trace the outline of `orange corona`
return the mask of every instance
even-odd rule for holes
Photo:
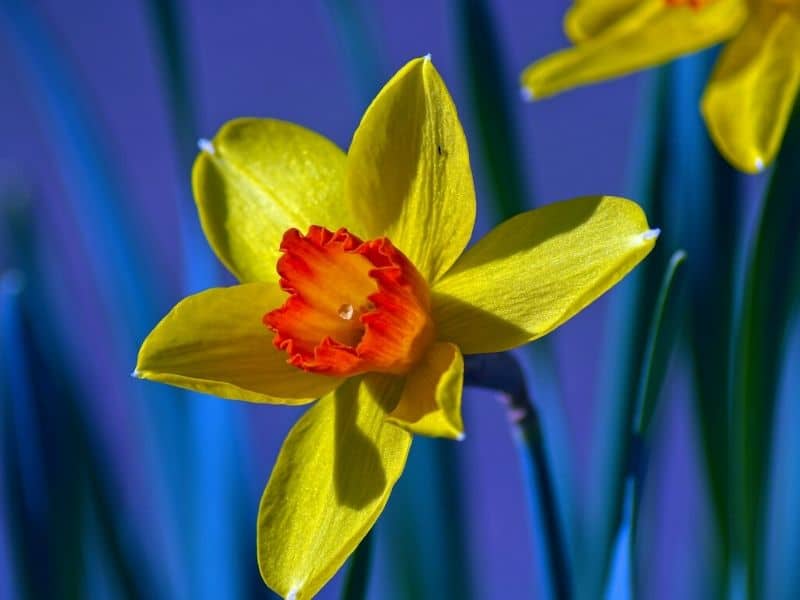
[[[283,254],[277,263],[281,286],[289,295],[284,305],[264,315],[264,323],[275,333],[274,345],[287,353],[289,363],[306,371],[335,376],[347,376],[365,372],[406,373],[421,357],[433,339],[433,325],[430,316],[430,299],[427,283],[410,260],[385,237],[364,242],[345,229],[334,232],[319,226],[311,226],[306,236],[294,228],[285,232],[280,247]]]

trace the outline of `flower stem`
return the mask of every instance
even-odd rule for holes
[[[353,554],[350,563],[345,580],[341,595],[341,600],[363,600],[366,596],[369,579],[372,551],[372,533],[370,532],[361,542]]]
[[[465,385],[492,389],[502,393],[527,486],[527,494],[533,534],[537,537],[547,598],[566,599],[571,597],[571,590],[565,542],[559,519],[553,482],[549,469],[538,414],[528,392],[523,372],[515,357],[508,353],[465,356]]]

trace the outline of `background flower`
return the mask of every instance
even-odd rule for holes
[[[575,46],[531,65],[522,75],[523,86],[535,97],[548,96],[568,88],[626,74],[638,69],[651,67],[722,42],[726,43],[702,100],[702,111],[711,135],[721,153],[734,165],[745,172],[757,173],[774,160],[783,137],[800,84],[800,5],[794,0],[784,2],[732,0],[697,1],[685,0],[650,0],[643,2],[616,1],[604,3],[578,0],[568,12],[564,22],[565,29]]]

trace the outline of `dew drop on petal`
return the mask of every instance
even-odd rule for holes
[[[342,319],[347,321],[352,320],[355,312],[354,308],[352,304],[342,304],[338,310],[338,316]]]

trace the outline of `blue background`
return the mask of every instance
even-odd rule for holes
[[[91,502],[79,510],[58,503],[51,488],[44,495],[57,519],[82,519],[73,550],[83,556],[80,588],[88,598],[124,594],[102,527],[118,528],[121,553],[151,597],[266,597],[255,563],[255,520],[258,501],[282,440],[302,409],[254,405],[186,395],[163,396],[158,385],[129,379],[141,330],[125,333],[126,309],[113,305],[120,289],[110,276],[132,260],[156,282],[157,295],[133,282],[132,306],[147,302],[159,316],[196,285],[186,276],[179,209],[189,193],[189,174],[180,152],[200,137],[210,137],[227,120],[244,115],[277,117],[317,130],[345,149],[366,105],[364,82],[352,65],[369,64],[376,75],[371,94],[410,58],[430,53],[456,101],[471,147],[477,138],[458,48],[454,1],[361,2],[369,57],[353,57],[331,5],[323,2],[187,0],[179,2],[195,125],[191,139],[175,139],[154,29],[145,2],[84,0],[69,2],[42,0],[29,3],[77,94],[72,100],[44,93],[40,76],[51,76],[50,68],[31,62],[17,36],[26,36],[10,1],[0,23],[0,202],[23,201],[33,224],[38,270],[21,276],[42,289],[63,360],[52,373],[66,372],[79,391],[77,406],[94,454],[101,456],[113,523],[100,523]],[[530,598],[539,591],[539,572],[531,539],[520,471],[503,408],[489,392],[470,392],[465,397],[466,440],[461,443],[417,440],[407,469],[379,526],[372,598],[403,596],[404,573],[413,572],[425,585],[417,597],[457,597],[457,590],[469,589],[474,598]],[[510,97],[532,206],[586,194],[629,195],[636,132],[646,74],[580,89],[534,105],[519,100],[517,75],[529,62],[567,44],[560,22],[568,3],[500,0],[490,3],[506,68],[503,82]],[[642,522],[643,585],[651,598],[699,597],[707,582],[708,509],[689,400],[686,361],[674,359],[656,421],[652,475],[646,484]],[[560,383],[560,401],[541,407],[560,445],[577,522],[591,520],[592,476],[605,401],[598,389],[608,367],[603,354],[609,336],[608,303],[619,291],[612,291],[550,336],[556,360],[551,373]],[[81,143],[83,133],[61,131],[56,114],[74,100],[101,141],[95,163],[112,171],[121,191],[107,197],[119,215],[112,221],[81,195],[68,145]],[[8,592],[22,585],[12,544],[13,514],[6,511],[1,531],[0,558]],[[476,237],[493,224],[484,169],[473,148],[480,217]],[[115,228],[121,219],[135,250],[103,271],[93,267],[121,235]],[[21,271],[9,237],[0,244],[0,272]],[[454,528],[461,553],[456,563],[439,535]],[[58,432],[62,424],[46,402],[39,416]],[[56,549],[42,544],[41,565],[59,561]],[[216,266],[205,281],[232,282]],[[340,576],[320,596],[335,598]],[[445,443],[447,461],[431,461]],[[65,486],[85,485],[76,475]]]

